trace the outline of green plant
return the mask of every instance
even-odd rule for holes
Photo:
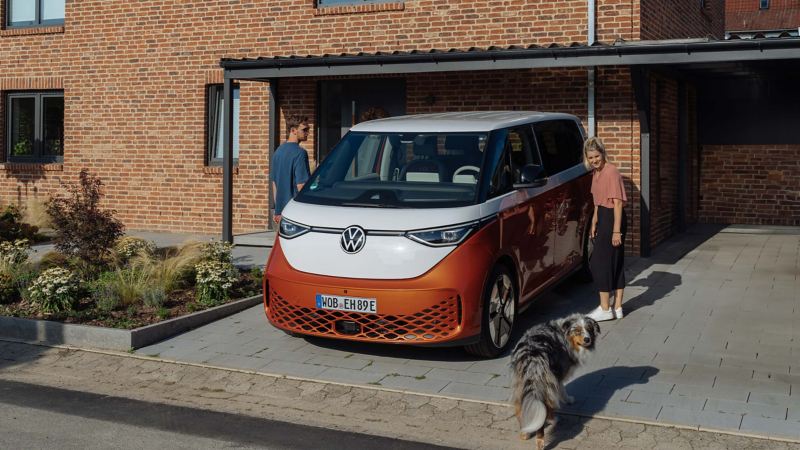
[[[232,263],[232,251],[233,245],[227,242],[214,241],[216,242],[209,242],[204,244],[202,248],[202,256],[204,260],[211,261],[217,261],[225,263]]]
[[[200,262],[196,267],[196,293],[197,301],[206,306],[212,306],[220,304],[229,298],[229,291],[237,279],[238,272],[231,263],[211,260]]]
[[[156,309],[162,308],[165,302],[167,297],[165,291],[158,286],[155,286],[149,289],[148,289],[143,292],[143,302],[145,306]]]
[[[58,250],[69,256],[73,256],[92,264],[101,264],[109,256],[110,250],[114,244],[123,234],[124,227],[120,221],[114,217],[114,210],[101,210],[99,205],[103,195],[101,189],[103,184],[100,179],[90,174],[85,168],[79,173],[79,184],[66,186],[67,197],[55,196],[46,204],[47,211],[51,218],[55,232],[55,245]]]
[[[32,153],[32,142],[26,139],[23,139],[16,143],[12,148],[12,155],[16,156],[27,155]]]
[[[28,297],[33,304],[41,311],[47,313],[57,313],[71,310],[76,301],[80,285],[80,281],[69,269],[61,268],[52,268],[44,271],[33,281],[28,289]]]
[[[28,252],[30,249],[30,245],[28,239],[20,239],[12,242],[10,241],[0,241],[0,260],[9,264],[15,265],[20,264],[26,261],[28,257]]]
[[[140,255],[147,257],[152,257],[156,249],[155,243],[141,238],[131,236],[127,236],[122,238],[115,244],[114,249],[117,257],[120,262],[125,263],[135,256]]]
[[[17,206],[11,205],[7,205],[0,212],[0,241],[13,241],[21,239],[27,239],[33,242],[38,236],[38,228],[22,221],[22,214]]]
[[[18,299],[18,291],[12,274],[4,270],[0,269],[0,304],[12,303]]]
[[[156,314],[159,319],[163,320],[168,318],[170,314],[169,309],[166,308],[162,306],[158,310]]]
[[[112,271],[103,273],[93,284],[92,289],[92,298],[100,309],[107,311],[129,307],[141,303],[144,297],[144,293],[151,288],[150,280],[146,271],[141,270],[134,268],[123,268]]]
[[[42,255],[38,262],[39,269],[45,270],[54,267],[66,267],[70,265],[70,260],[68,256],[58,251],[53,250],[46,253]]]

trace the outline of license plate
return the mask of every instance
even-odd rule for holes
[[[316,307],[320,309],[336,310],[352,312],[370,313],[377,314],[377,300],[374,298],[366,298],[338,296],[323,294],[316,294]]]

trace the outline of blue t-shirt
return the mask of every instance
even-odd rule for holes
[[[270,171],[270,180],[275,183],[277,192],[275,206],[275,214],[278,215],[282,214],[282,210],[297,193],[297,184],[303,184],[308,181],[310,174],[308,157],[306,152],[298,143],[286,142],[277,148],[273,156]]]

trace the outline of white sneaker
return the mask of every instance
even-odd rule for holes
[[[622,319],[624,316],[623,310],[620,306],[620,308],[614,310],[614,314],[617,320]]]
[[[610,307],[608,310],[603,310],[599,305],[598,307],[586,315],[598,322],[603,321],[613,320],[615,316],[613,311]]]

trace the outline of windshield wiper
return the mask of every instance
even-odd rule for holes
[[[342,202],[340,206],[350,206],[363,207],[386,208],[400,208],[400,206],[391,204],[381,203],[374,203],[352,202]]]

